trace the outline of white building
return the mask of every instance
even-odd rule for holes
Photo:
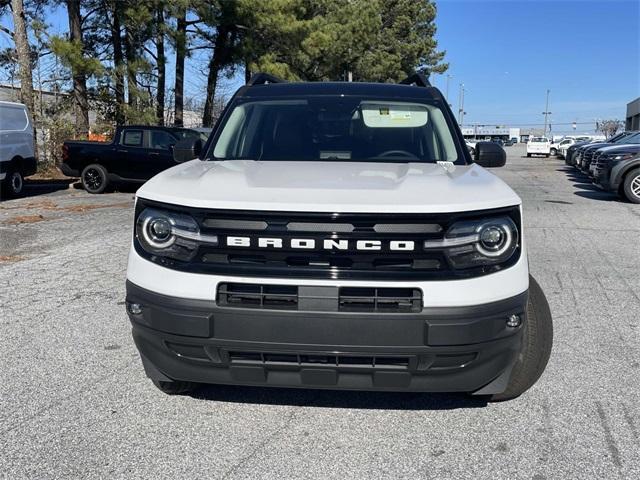
[[[515,137],[519,141],[521,141],[520,136],[520,128],[514,128],[503,126],[472,125],[474,126],[469,126],[461,127],[464,138],[475,139],[488,139],[486,140],[497,138],[503,140],[508,140]]]

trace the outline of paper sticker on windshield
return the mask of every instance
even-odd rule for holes
[[[398,103],[362,103],[361,108],[364,122],[367,127],[374,128],[391,128],[395,127],[402,128],[412,128],[424,126],[427,122],[428,118],[428,111],[426,107],[418,104]]]

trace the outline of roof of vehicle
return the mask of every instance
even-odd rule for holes
[[[151,129],[174,130],[196,130],[188,127],[166,126],[152,125],[120,125],[117,127],[122,128],[128,128]]]
[[[346,95],[391,98],[422,98],[441,99],[442,97],[439,91],[433,87],[425,87],[403,84],[379,83],[351,82],[285,82],[242,86],[235,96],[242,97],[302,96],[319,95]]]
[[[4,101],[0,101],[0,105],[5,105],[18,107],[22,107],[26,108],[26,105],[22,103],[16,102]]]

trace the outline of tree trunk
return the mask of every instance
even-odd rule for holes
[[[122,3],[118,0],[114,0],[112,7],[112,13],[113,17],[111,25],[111,37],[113,49],[113,56],[115,71],[115,90],[116,110],[115,115],[117,124],[120,125],[124,124],[125,120],[123,109],[125,102],[124,69],[124,60],[121,35],[121,17],[122,13],[121,9]]]
[[[32,116],[34,113],[34,102],[33,85],[30,52],[27,33],[24,9],[23,0],[11,0],[15,32],[14,33],[14,38],[18,59],[21,88],[21,100],[27,107]]]
[[[215,97],[220,70],[226,65],[229,59],[230,47],[229,43],[230,35],[229,27],[219,26],[217,33],[212,56],[209,64],[209,68],[207,84],[207,91],[203,117],[203,127],[212,127],[214,122],[214,115]]]
[[[73,92],[75,107],[77,131],[80,135],[87,136],[89,131],[89,106],[86,83],[86,75],[76,66],[72,66]],[[71,42],[79,44],[81,48],[81,53],[83,53],[83,44],[80,5],[80,0],[66,0],[69,24],[69,38]]]
[[[247,60],[245,60],[244,77],[245,75],[245,84],[247,84],[248,83],[250,79],[252,74],[249,67],[249,61]]]
[[[128,97],[127,102],[130,107],[134,109],[137,108],[138,100],[138,89],[136,71],[135,65],[137,57],[136,52],[136,38],[130,26],[125,22],[124,48],[127,65],[127,85]]]
[[[178,15],[177,20],[176,43],[175,87],[175,106],[174,125],[182,127],[184,124],[183,115],[184,97],[183,99],[184,87],[184,75],[186,51],[186,11],[183,9]]]
[[[157,71],[158,69],[157,92],[157,100],[156,115],[158,125],[164,125],[165,94],[166,72],[166,61],[164,49],[164,14],[162,2],[158,2],[156,13],[156,20],[157,24],[156,39]]]

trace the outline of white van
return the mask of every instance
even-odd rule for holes
[[[35,174],[37,168],[37,164],[34,152],[34,131],[31,119],[25,105],[19,103],[0,101],[0,196],[17,196],[23,191],[24,177]]]
[[[533,155],[543,155],[549,158],[550,154],[551,143],[547,137],[533,137],[528,141],[526,151],[527,157],[531,157]]]

